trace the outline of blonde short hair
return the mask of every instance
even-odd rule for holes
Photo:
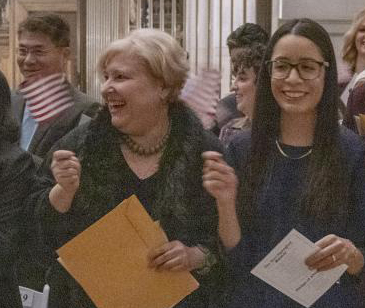
[[[364,9],[357,14],[353,20],[352,24],[350,28],[346,33],[344,36],[344,43],[342,51],[342,58],[345,62],[349,64],[352,71],[353,72],[355,71],[355,67],[357,58],[357,51],[355,43],[356,35],[358,31],[360,25],[365,19],[365,9]]]
[[[117,55],[122,54],[129,56],[140,58],[151,74],[157,79],[162,81],[165,89],[169,89],[168,100],[176,100],[180,92],[186,81],[189,69],[186,53],[172,36],[162,31],[154,29],[140,29],[131,32],[129,35],[122,39],[117,40],[111,43],[103,52],[98,60],[97,69],[99,76],[102,75],[106,67],[112,58]]]

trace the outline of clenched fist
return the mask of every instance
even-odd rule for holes
[[[80,182],[81,167],[80,163],[78,159],[73,152],[64,150],[60,150],[53,153],[53,159],[51,165],[51,169],[54,177],[57,183],[50,192],[49,197],[50,202],[53,207],[58,211],[62,213],[67,212],[70,208],[74,198],[75,194],[79,188]]]
[[[53,175],[57,183],[67,192],[71,193],[75,193],[79,187],[80,180],[81,166],[78,159],[73,152],[64,150],[60,150],[53,153],[53,158],[51,168]]]

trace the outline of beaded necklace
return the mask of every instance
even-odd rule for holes
[[[140,156],[150,156],[158,153],[163,150],[163,149],[166,145],[168,139],[170,135],[170,127],[169,125],[168,131],[157,145],[146,148],[136,142],[128,135],[122,134],[121,138],[129,149],[132,152]]]

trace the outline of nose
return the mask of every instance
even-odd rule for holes
[[[297,67],[291,67],[291,69],[290,69],[288,77],[287,76],[286,81],[292,81],[296,82],[298,81],[302,81],[302,80],[299,74]]]
[[[108,93],[110,93],[114,91],[113,83],[112,82],[110,79],[105,80],[101,86],[101,93],[104,95]]]
[[[24,57],[23,62],[28,64],[36,62],[36,58],[37,57],[33,56],[32,52],[27,52],[26,56]]]

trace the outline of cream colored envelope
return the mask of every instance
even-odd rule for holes
[[[114,209],[66,244],[56,251],[59,256],[58,260],[78,282],[99,308],[167,308],[172,307],[200,286],[189,272],[158,272],[148,267],[147,255],[150,249],[167,242],[166,236],[158,224],[154,223],[139,201],[136,196],[131,196],[120,204]]]

